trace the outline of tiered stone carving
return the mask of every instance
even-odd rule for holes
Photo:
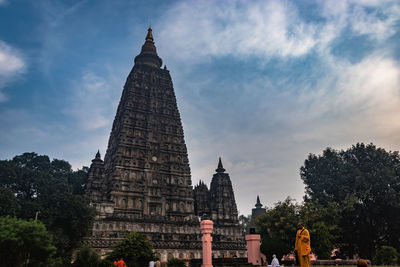
[[[242,232],[239,226],[237,208],[231,181],[229,174],[225,172],[220,158],[218,163],[218,167],[211,181],[210,190],[208,190],[206,185],[200,181],[198,185],[194,188],[195,202],[195,209],[196,215],[200,216],[205,213],[209,215],[210,219],[214,222],[213,242],[213,250],[215,250],[219,253],[224,253],[223,250],[227,248],[240,250],[241,246],[244,245]],[[232,255],[223,255],[227,257]]]
[[[170,74],[166,68],[161,69],[162,61],[157,55],[151,28],[149,28],[141,53],[135,59],[135,64],[127,78],[113,124],[104,161],[102,161],[98,152],[91,166],[86,190],[98,212],[91,233],[85,241],[104,253],[128,232],[137,231],[148,235],[162,261],[166,261],[169,257],[184,258],[199,258],[201,249],[201,236],[198,218],[195,214],[195,206],[189,163],[182,125]],[[243,240],[236,240],[231,244],[222,245],[226,252],[240,257],[245,249]],[[233,213],[229,213],[229,221],[235,221],[232,215],[237,214],[236,204],[221,209],[228,214],[228,209],[234,208]]]
[[[199,184],[195,186],[194,191],[194,196],[195,202],[194,206],[195,212],[196,215],[201,216],[205,214],[209,214],[210,213],[209,204],[209,191],[206,184],[202,181],[200,179]]]

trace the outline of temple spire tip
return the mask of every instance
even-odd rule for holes
[[[146,41],[149,41],[154,42],[154,38],[153,38],[151,25],[149,25],[148,32],[146,36]]]
[[[225,169],[223,167],[221,157],[219,157],[218,168],[216,170],[217,173],[221,173],[225,172]]]
[[[101,161],[101,155],[99,149],[95,155],[95,157],[92,161],[92,162],[96,162]]]
[[[257,195],[257,202],[255,206],[258,208],[261,208],[262,206],[261,202],[260,201],[259,195]]]

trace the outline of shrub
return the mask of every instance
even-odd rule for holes
[[[378,249],[374,258],[374,264],[379,265],[396,265],[399,257],[399,255],[397,251],[394,247],[387,246],[383,246]]]
[[[170,267],[186,267],[186,266],[183,260],[178,259],[174,258],[170,258],[172,259],[168,260],[167,266]]]
[[[84,267],[88,266],[95,267],[108,267],[115,266],[109,261],[105,260],[101,260],[100,255],[94,250],[90,247],[84,247],[79,250],[79,251],[73,264],[74,267]]]

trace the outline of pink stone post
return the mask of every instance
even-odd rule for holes
[[[210,220],[202,220],[200,224],[201,231],[202,235],[202,252],[203,262],[202,267],[212,267],[212,238],[211,234],[213,229],[213,222]]]
[[[247,249],[248,263],[255,265],[261,265],[261,254],[260,247],[261,241],[260,243],[261,238],[259,234],[250,234],[246,236]]]

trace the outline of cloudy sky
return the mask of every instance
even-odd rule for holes
[[[24,152],[34,152],[69,161],[75,169],[89,165],[97,149],[104,153],[123,85],[144,40],[148,25],[152,26],[158,53],[171,72],[188,148],[193,183],[203,180],[209,183],[220,155],[231,177],[240,214],[249,214],[258,194],[263,204],[269,206],[290,196],[301,202],[305,187],[299,177],[299,169],[310,152],[318,154],[327,147],[338,149],[346,148],[357,142],[373,143],[388,150],[400,151],[400,2],[395,0],[257,1],[132,1],[125,0],[45,1],[0,0],[0,159],[8,159]]]

